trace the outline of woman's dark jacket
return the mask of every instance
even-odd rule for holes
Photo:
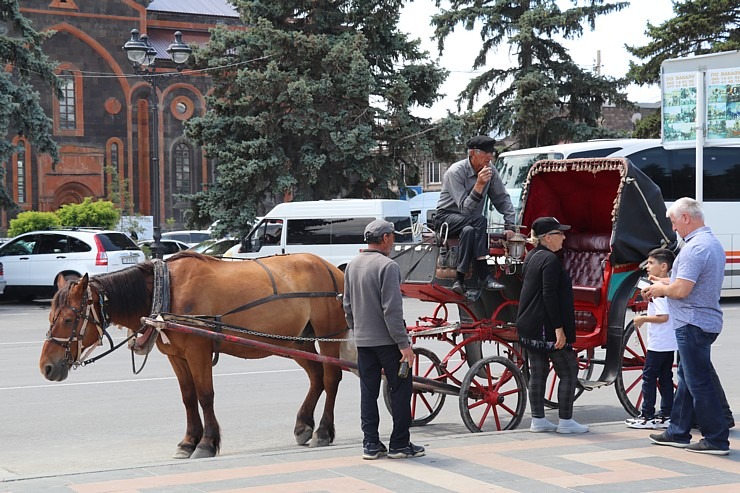
[[[575,343],[575,324],[574,303],[571,278],[558,257],[555,253],[543,246],[538,246],[527,254],[524,263],[524,276],[517,317],[517,329],[519,337],[532,340],[541,340],[543,326],[546,341],[556,341],[555,328],[563,327],[567,343]]]

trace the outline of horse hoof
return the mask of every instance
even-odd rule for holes
[[[198,446],[190,457],[192,459],[211,458],[216,456],[216,451],[208,447],[202,447]]]
[[[190,458],[193,453],[194,449],[190,448],[178,447],[177,451],[173,456],[174,459],[186,459]]]
[[[309,448],[322,447],[328,446],[330,445],[332,441],[327,437],[319,437],[318,435],[314,434],[309,445]]]
[[[305,445],[312,439],[313,433],[313,429],[307,426],[303,431],[299,433],[295,433],[295,437],[297,445]]]

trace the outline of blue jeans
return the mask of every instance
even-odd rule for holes
[[[652,351],[648,350],[645,360],[642,377],[642,386],[643,402],[641,408],[641,415],[652,419],[655,415],[656,391],[656,381],[660,390],[661,397],[660,414],[667,417],[671,416],[674,395],[672,367],[674,359],[674,351]]]
[[[665,433],[675,441],[687,443],[691,440],[690,430],[696,418],[704,438],[710,445],[725,450],[729,449],[729,431],[722,407],[712,379],[711,346],[719,334],[706,332],[694,325],[676,327],[676,337],[679,351],[678,384],[671,415],[671,424]]]

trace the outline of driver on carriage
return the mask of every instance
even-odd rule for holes
[[[441,192],[437,207],[436,223],[438,232],[441,223],[447,223],[449,235],[459,235],[459,262],[457,266],[456,280],[452,287],[452,291],[458,294],[463,294],[465,276],[474,260],[475,270],[482,288],[491,290],[504,288],[489,272],[487,261],[489,250],[487,230],[487,222],[483,209],[485,202],[484,198],[488,196],[495,209],[504,216],[506,240],[514,235],[515,212],[511,199],[498,173],[491,164],[494,151],[495,140],[487,136],[476,136],[467,141],[468,157],[453,164],[444,174]]]

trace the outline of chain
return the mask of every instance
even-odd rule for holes
[[[167,314],[162,314],[163,318],[167,320],[189,322],[196,322],[197,325],[210,328],[216,330],[224,328],[227,330],[249,335],[271,339],[290,341],[307,342],[346,342],[354,338],[330,338],[316,337],[290,336],[275,334],[269,334],[223,323],[210,323],[199,317],[180,316]],[[337,333],[345,332],[343,330]]]

